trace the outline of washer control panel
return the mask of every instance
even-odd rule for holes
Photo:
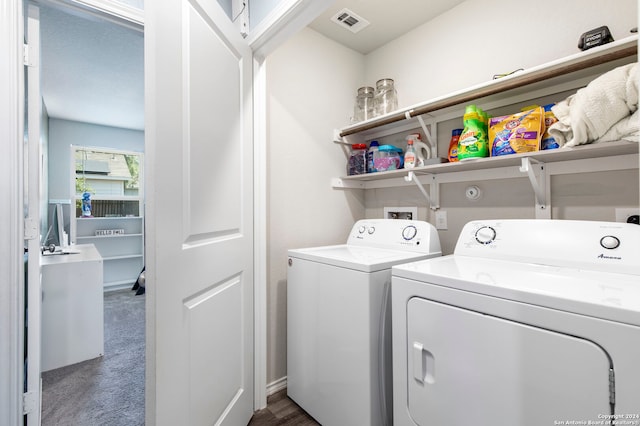
[[[394,249],[407,250],[432,253],[441,251],[438,233],[434,226],[427,222],[413,220],[391,219],[365,219],[357,222],[352,229],[348,239],[347,244]]]
[[[508,220],[483,220],[468,222],[459,235],[454,254],[557,266],[570,266],[615,272],[640,274],[640,226],[628,223],[562,220],[528,220],[510,219]]]

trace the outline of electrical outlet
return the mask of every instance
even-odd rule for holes
[[[437,210],[435,213],[435,225],[436,229],[440,230],[444,230],[448,229],[447,218],[447,212],[442,210]]]
[[[630,217],[635,215],[636,216],[640,215],[640,209],[638,208],[616,208],[615,211],[615,218],[616,222],[627,222]]]
[[[384,219],[396,219],[417,220],[417,207],[384,207]]]

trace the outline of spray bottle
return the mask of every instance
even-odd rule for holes
[[[415,133],[407,136],[407,146],[406,151],[404,155],[404,168],[412,168],[416,167],[417,163],[416,150],[415,152],[414,141],[416,137]]]

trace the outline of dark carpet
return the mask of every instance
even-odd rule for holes
[[[100,425],[119,426],[131,426],[144,425],[145,342],[145,295],[136,296],[135,291],[124,290],[105,293],[104,300],[105,327],[104,356],[43,373],[42,418],[42,426],[96,426]]]

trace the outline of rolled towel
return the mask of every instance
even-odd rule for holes
[[[553,107],[552,111],[559,121],[549,128],[549,132],[560,145],[573,146],[592,142],[598,140],[623,118],[628,117],[638,109],[638,96],[637,63],[632,63],[614,69],[604,74]]]

